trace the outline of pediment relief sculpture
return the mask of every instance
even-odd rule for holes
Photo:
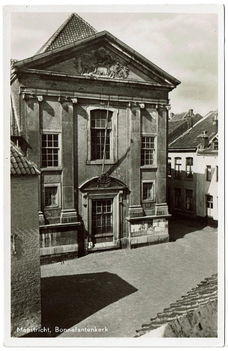
[[[78,74],[93,76],[99,76],[112,78],[127,79],[129,74],[129,68],[121,63],[113,57],[110,54],[104,47],[98,49],[92,50],[88,53],[85,53],[75,58],[74,62],[74,66]]]

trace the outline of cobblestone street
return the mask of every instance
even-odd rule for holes
[[[77,259],[41,266],[42,278],[42,303],[43,325],[47,327],[74,328],[74,331],[64,332],[57,330],[51,336],[72,337],[132,337],[136,335],[136,330],[175,300],[179,298],[203,279],[217,272],[217,230],[210,227],[199,228],[191,224],[187,225],[172,223],[171,233],[177,232],[176,239],[173,233],[171,242],[129,250],[123,250],[109,251],[91,254]],[[92,327],[103,328],[103,332],[87,332],[82,329],[88,327],[87,331]],[[182,231],[178,232],[178,226]]]

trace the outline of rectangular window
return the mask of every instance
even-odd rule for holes
[[[175,160],[175,177],[178,178],[180,177],[181,173],[181,168],[182,162],[181,157],[176,157]]]
[[[143,194],[142,199],[144,201],[155,201],[155,195],[154,182],[143,182],[142,185],[143,186],[142,190]]]
[[[105,110],[92,110],[91,113],[91,160],[102,160],[105,152],[105,159],[110,159],[111,147],[111,140],[112,122],[111,118],[113,112]]]
[[[186,189],[185,205],[186,209],[190,211],[193,210],[193,191],[191,190]]]
[[[155,144],[155,138],[151,136],[142,136],[141,143],[141,164],[142,166],[147,165],[153,165],[154,163]]]
[[[175,188],[175,208],[180,209],[181,207],[181,189],[179,188]]]
[[[193,158],[191,157],[187,157],[186,160],[186,175],[188,178],[192,178],[193,176],[192,165],[193,167]]]
[[[171,157],[168,157],[168,162],[167,173],[170,178],[172,174],[171,160]]]
[[[206,195],[206,207],[210,209],[213,209],[213,196],[209,195]]]
[[[59,207],[59,195],[58,186],[46,186],[44,189],[44,206],[47,207]]]
[[[42,134],[42,167],[58,167],[59,165],[59,135],[57,134]]]
[[[112,199],[107,199],[105,200],[93,200],[92,203],[92,227],[93,233],[94,235],[111,233],[113,232],[112,213],[112,207],[113,207],[112,203]]]
[[[212,171],[211,166],[207,165],[206,168],[206,179],[207,181],[211,181],[212,173]]]
[[[216,182],[218,182],[218,166],[216,166]]]

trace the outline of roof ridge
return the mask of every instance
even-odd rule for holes
[[[215,113],[215,111],[211,111],[208,113],[202,118],[198,121],[190,128],[181,135],[177,137],[174,141],[173,141],[168,145],[170,146],[175,142],[183,137],[187,134],[200,123],[202,122],[209,117],[211,113]]]

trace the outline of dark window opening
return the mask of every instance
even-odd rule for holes
[[[111,140],[112,122],[111,118],[113,112],[105,110],[93,110],[91,113],[91,160],[102,160],[104,156],[104,149],[105,151],[105,159],[111,159]]]

